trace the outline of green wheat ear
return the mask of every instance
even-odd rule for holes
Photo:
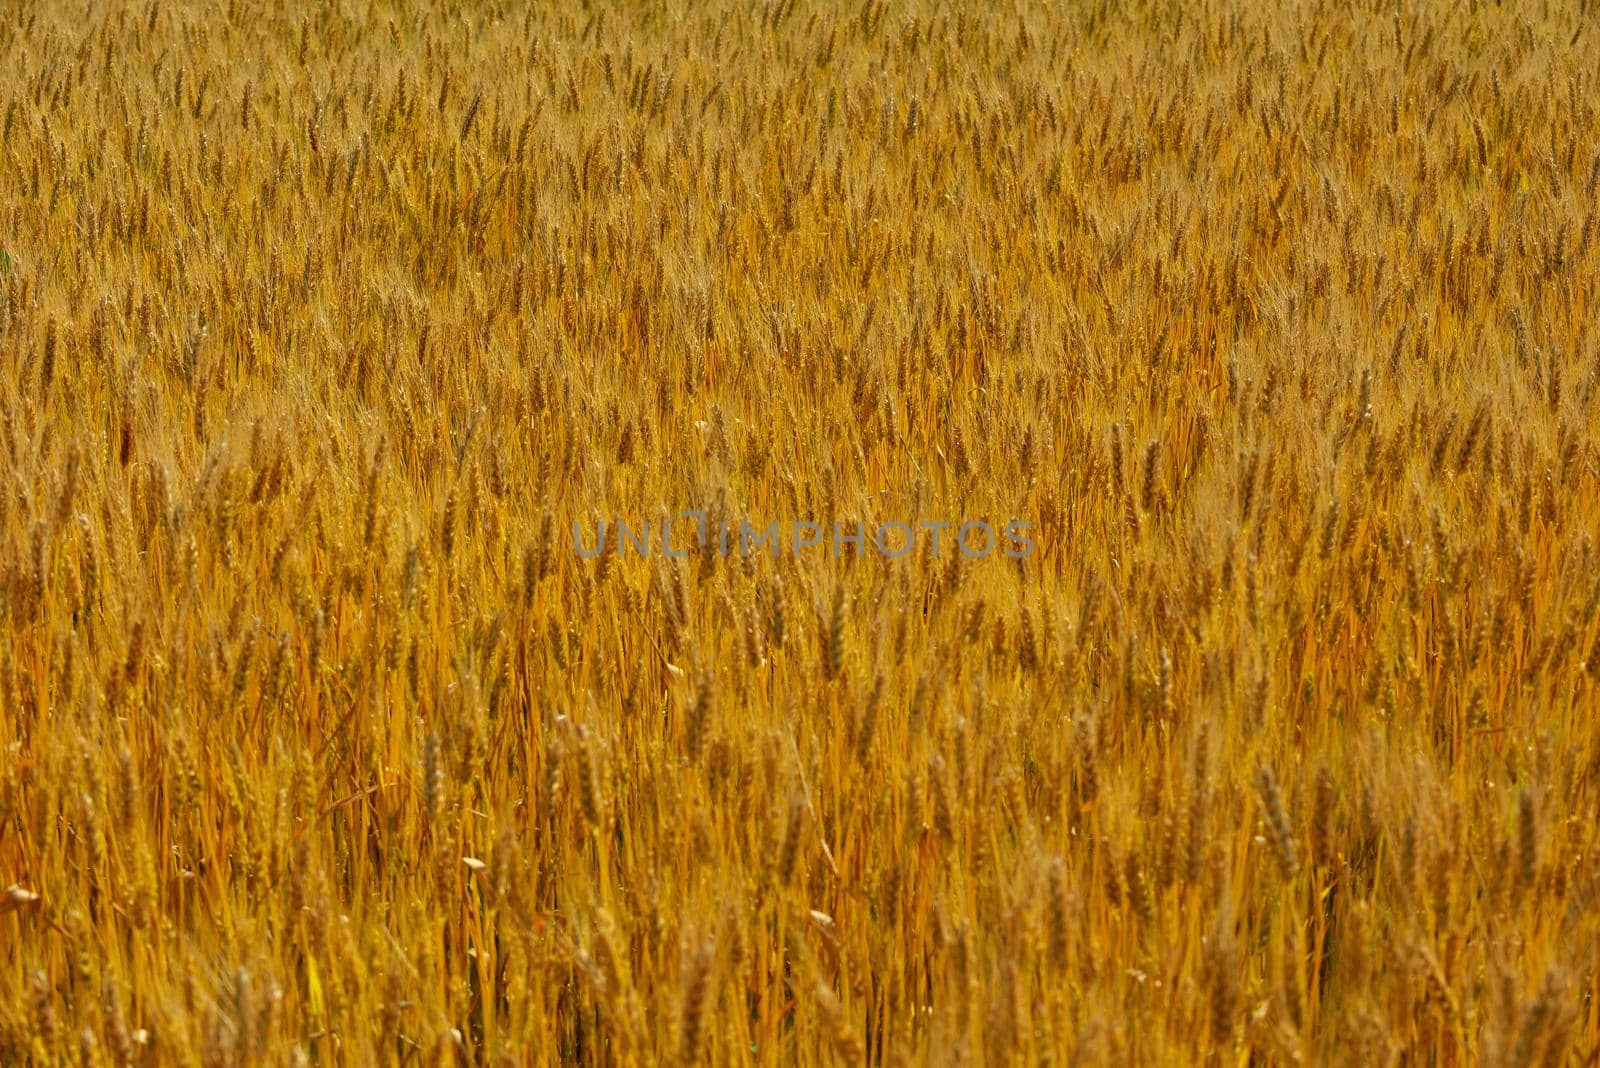
[[[14,269],[14,260],[7,250],[0,248],[0,277],[9,277],[12,273]]]

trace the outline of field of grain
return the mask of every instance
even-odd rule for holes
[[[1170,0],[973,4],[937,0],[473,3],[0,1],[0,1007],[0,1064],[1594,1064],[1600,1056],[1600,330],[1600,28],[1593,3]],[[1025,557],[834,550],[585,556],[602,521],[652,522],[694,508],[723,523],[1027,522],[1036,551]]]

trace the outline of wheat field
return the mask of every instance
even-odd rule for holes
[[[1126,1064],[1593,1065],[1600,1056],[1600,555],[1600,233],[1600,23],[1593,2],[1132,0],[996,5],[928,0],[518,3],[0,1],[0,957],[0,1064]],[[746,553],[695,538],[686,557],[626,548],[616,530],[696,510],[718,525],[905,523],[917,540],[903,557],[837,539]],[[947,540],[970,522],[1027,524],[1033,552],[966,556]],[[922,523],[951,524],[937,556]]]

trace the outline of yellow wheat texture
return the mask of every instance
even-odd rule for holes
[[[1600,25],[1594,3],[1284,0],[453,3],[0,0],[0,1014],[0,1064],[1491,1064],[1593,1064],[1600,1055],[1600,695],[1600,429]],[[1031,556],[855,552],[576,554],[571,530],[693,510],[725,523],[1028,522]]]

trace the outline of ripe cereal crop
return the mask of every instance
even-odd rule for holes
[[[0,0],[0,1065],[823,1065],[1583,1065],[1600,1055],[1600,28],[1593,3],[1479,0],[951,2],[943,0],[217,1]]]

